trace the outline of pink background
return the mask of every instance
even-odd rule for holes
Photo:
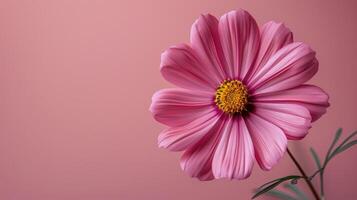
[[[315,166],[308,153],[308,146],[314,145],[320,155],[324,155],[336,129],[343,126],[347,134],[356,129],[357,109],[357,58],[357,22],[356,1],[249,1],[225,1],[217,0],[133,1],[129,0],[113,1],[66,0],[60,1],[4,1],[0,2],[0,200],[61,200],[180,199],[249,199],[253,188],[271,179],[297,172],[287,156],[270,172],[264,172],[256,167],[250,179],[243,181],[231,181],[223,180],[203,182],[190,178],[179,169],[179,154],[157,148],[157,135],[163,127],[153,120],[148,109],[153,91],[170,86],[159,74],[160,53],[172,44],[188,41],[190,26],[199,14],[208,12],[217,16],[239,7],[246,9],[256,18],[259,24],[272,20],[283,21],[295,33],[295,39],[309,44],[317,51],[321,69],[311,82],[319,85],[329,93],[331,106],[325,116],[314,125],[306,139],[301,142],[289,143],[292,149],[308,171],[312,172]],[[326,191],[328,199],[357,199],[356,147],[332,161],[326,172]]]

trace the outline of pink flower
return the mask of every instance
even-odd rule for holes
[[[256,22],[250,14],[243,10],[228,12],[218,20],[210,14],[203,15],[192,25],[190,37],[190,44],[182,44],[171,47],[162,54],[161,61],[161,73],[166,80],[181,88],[162,89],[153,95],[150,110],[157,121],[168,126],[159,136],[158,140],[159,146],[174,151],[184,151],[181,161],[181,168],[191,176],[204,180],[210,180],[216,178],[244,179],[250,176],[255,159],[263,170],[270,170],[282,157],[287,147],[287,140],[298,140],[304,138],[311,127],[311,123],[321,117],[325,113],[328,106],[328,95],[318,87],[304,83],[313,77],[318,70],[318,62],[315,56],[315,52],[306,44],[299,42],[294,42],[291,31],[281,23],[268,22],[259,29]]]

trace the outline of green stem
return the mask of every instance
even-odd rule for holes
[[[320,176],[320,192],[323,200],[324,198],[324,186],[323,185],[324,179],[323,175],[324,177],[324,172],[322,169]]]
[[[316,200],[320,200],[320,198],[317,192],[309,178],[304,171],[301,166],[295,158],[288,148],[287,147],[287,151],[290,157],[302,175],[304,179],[309,187]]]

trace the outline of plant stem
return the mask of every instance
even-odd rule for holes
[[[320,200],[320,198],[317,192],[312,183],[309,179],[309,178],[304,171],[301,166],[297,161],[293,155],[287,147],[287,151],[290,157],[302,175],[307,184],[308,185],[316,200]]]
[[[320,187],[321,199],[324,199],[324,188],[323,183],[324,179],[323,175],[324,177],[324,172],[322,169],[320,176]]]

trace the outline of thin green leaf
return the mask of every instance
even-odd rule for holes
[[[336,155],[345,151],[351,147],[357,144],[357,140],[352,140],[354,141],[349,142],[343,146],[335,150],[337,151],[334,152],[332,153]]]
[[[322,168],[320,159],[315,150],[314,150],[311,146],[310,151],[313,157],[318,169],[321,169]]]
[[[297,187],[297,186],[290,183],[286,183],[288,184],[284,184],[284,187],[288,189],[297,195],[298,199],[301,200],[309,200],[306,194]]]
[[[319,193],[323,193],[323,175],[324,167],[322,167],[321,162],[316,152],[313,148],[310,148],[310,151],[314,159],[318,169],[318,171],[310,177],[312,178],[318,173],[320,173],[320,188],[321,192]],[[339,136],[338,136],[336,141],[337,141]]]
[[[278,199],[285,200],[298,200],[298,199],[284,192],[278,190],[272,189],[274,190],[271,190],[265,193],[265,195],[278,198]]]
[[[336,144],[338,140],[342,134],[342,128],[339,128],[336,133],[333,141],[329,148],[325,158],[324,164],[323,166],[325,167],[327,163],[330,159],[330,155],[332,150],[333,150],[333,148]]]
[[[284,180],[297,179],[302,178],[301,176],[295,175],[289,175],[291,176],[287,176],[275,179],[264,184],[259,187],[258,190],[259,190],[270,184],[280,181],[284,179]]]
[[[357,131],[354,132],[350,135],[342,142],[340,146],[343,146],[345,144],[352,138],[356,135],[357,135]]]
[[[260,190],[266,186],[273,183],[280,181],[282,178],[278,178],[278,179],[273,180],[266,183],[262,185],[257,189]]]
[[[356,131],[354,132],[345,139],[334,151],[335,152],[332,152],[327,161],[327,162],[329,161],[335,156],[340,153],[342,152],[337,151],[340,149],[349,142],[349,140],[355,136],[356,134],[357,136],[357,131]]]
[[[321,196],[324,196],[324,184],[323,178],[324,180],[323,174],[324,176],[324,170],[327,165],[327,164],[333,157],[342,152],[348,149],[354,145],[357,144],[357,141],[355,140],[351,142],[348,141],[353,138],[356,134],[357,136],[357,131],[348,136],[343,142],[332,151],[333,148],[337,142],[342,133],[342,129],[341,128],[337,130],[334,141],[330,147],[325,159],[324,163],[320,172],[320,190]]]
[[[293,179],[297,179],[301,178],[301,176],[291,175],[292,176],[281,177],[283,178],[276,179],[265,184],[260,187],[259,186],[257,193],[251,198],[253,199],[261,195],[274,188],[283,182],[289,180]]]

